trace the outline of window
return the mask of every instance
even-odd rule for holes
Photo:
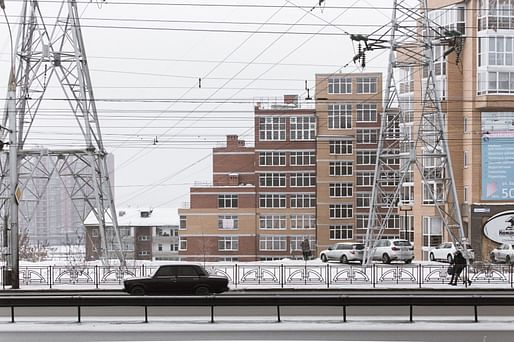
[[[286,216],[282,215],[260,215],[259,220],[259,228],[264,230],[269,229],[286,229]]]
[[[463,120],[463,132],[465,133],[469,133],[469,122],[468,122],[469,120],[467,116],[465,116]]]
[[[356,217],[356,222],[357,228],[362,229],[368,228],[368,214],[357,214]]]
[[[91,232],[92,237],[98,237],[99,235],[99,230],[98,228],[94,228],[91,230],[92,234]]]
[[[352,218],[353,214],[353,208],[352,204],[348,204],[344,203],[342,204],[330,204],[329,207],[329,217],[332,219],[337,219]]]
[[[371,198],[372,193],[367,192],[365,193],[357,193],[356,196],[356,207],[359,208],[370,208]]]
[[[316,219],[315,215],[309,214],[300,214],[296,215],[291,215],[290,217],[290,221],[291,229],[315,229],[316,227]]]
[[[357,186],[373,186],[374,176],[374,172],[357,172],[356,178],[357,184]]]
[[[316,198],[315,194],[291,194],[290,197],[290,207],[293,208],[314,208],[316,205]]]
[[[137,240],[140,241],[149,241],[150,239],[151,238],[147,235],[142,235],[138,236]]]
[[[331,161],[329,165],[329,175],[332,176],[352,176],[353,172],[353,163],[350,161]]]
[[[290,117],[290,135],[291,135],[290,139],[294,141],[299,140],[314,140],[316,136],[316,118],[313,116],[301,116],[297,117]]]
[[[328,106],[328,128],[333,129],[348,129],[352,128],[352,106],[349,104],[333,104]]]
[[[286,164],[285,152],[260,152],[259,155],[259,166],[285,166]]]
[[[356,81],[357,85],[357,93],[362,94],[369,94],[376,93],[377,91],[377,78],[375,77],[357,77]]]
[[[329,193],[330,197],[335,198],[343,198],[352,197],[353,195],[353,184],[351,183],[330,183],[329,186]]]
[[[423,192],[423,204],[434,204],[434,198],[435,198],[438,203],[442,202],[444,200],[443,183],[434,181],[431,181],[424,183]],[[432,193],[433,195],[434,197],[432,197]]]
[[[238,206],[238,195],[232,194],[221,194],[219,195],[218,196],[218,208],[237,208]]]
[[[330,240],[348,240],[353,238],[353,229],[352,225],[330,225],[329,228],[329,235]]]
[[[376,161],[376,151],[374,150],[361,150],[357,151],[357,164],[360,165],[375,165]]]
[[[158,251],[162,251],[163,249],[163,245],[162,244],[158,244]]]
[[[357,144],[376,144],[378,141],[378,130],[376,129],[358,129],[356,135]]]
[[[316,163],[315,152],[307,151],[300,151],[298,152],[290,152],[290,162],[291,166],[308,165],[315,165]]]
[[[468,201],[469,192],[469,188],[468,186],[464,186],[464,203],[468,203],[469,199]]]
[[[328,80],[328,93],[331,94],[351,94],[352,90],[352,79],[349,77],[329,77]]]
[[[149,256],[150,254],[150,252],[145,250],[141,251],[139,251],[138,255],[141,256]]]
[[[358,104],[357,107],[357,122],[376,122],[377,120],[377,105],[375,104],[369,104],[365,103],[367,104]]]
[[[314,172],[309,172],[307,173],[292,173],[290,176],[290,186],[293,187],[314,187],[316,184],[316,177]]]
[[[442,243],[442,236],[443,226],[442,221],[440,217],[423,217],[423,246],[427,247],[436,246]]]
[[[329,151],[331,155],[351,155],[353,151],[352,150],[353,145],[351,140],[332,140],[330,141],[329,142]]]
[[[464,151],[463,154],[463,163],[465,168],[467,168],[469,165],[469,155],[468,151]]]
[[[284,194],[260,194],[259,197],[259,204],[260,208],[286,208],[286,195]]]
[[[287,249],[287,241],[286,236],[274,235],[260,235],[259,238],[259,250],[262,251],[286,251]]]
[[[259,117],[259,139],[262,141],[271,141],[275,140],[282,141],[286,140],[286,117],[279,117],[272,116],[268,117]]]
[[[239,247],[239,241],[237,236],[226,236],[218,238],[218,251],[238,251]]]
[[[283,173],[265,173],[259,175],[259,183],[260,187],[285,187],[286,185],[286,175]]]
[[[179,230],[180,229],[182,230],[187,229],[187,217],[185,216],[180,216]]]
[[[177,252],[179,249],[179,244],[177,243],[172,243],[174,244],[170,244],[170,251],[175,252]]]
[[[239,228],[239,219],[237,215],[219,215],[218,218],[218,229],[223,229],[234,230]]]
[[[181,237],[179,237],[179,250],[182,251],[186,251],[187,249],[187,238]]]

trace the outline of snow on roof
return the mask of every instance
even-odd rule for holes
[[[180,220],[177,208],[117,208],[117,218],[119,226],[163,226],[174,225],[178,227]],[[87,217],[84,223],[86,225],[97,225],[98,221],[92,211]],[[110,212],[106,216],[106,223],[111,225]]]

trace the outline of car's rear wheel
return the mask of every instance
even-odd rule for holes
[[[200,286],[195,289],[195,294],[198,295],[209,295],[211,292],[210,288],[206,286]]]
[[[346,264],[348,263],[348,259],[346,255],[342,255],[340,261],[342,262],[340,263]]]
[[[508,254],[505,259],[505,263],[508,264],[512,263],[511,262],[511,258]]]
[[[453,262],[453,258],[451,254],[448,254],[447,259],[448,263],[452,263]]]
[[[320,257],[322,262],[327,262],[328,260],[325,254],[322,254]]]
[[[411,263],[413,259],[406,259],[405,262],[405,264],[410,264]]]
[[[144,295],[145,293],[144,287],[140,286],[135,286],[131,289],[130,294],[133,295]]]
[[[430,259],[430,261],[435,261],[435,257],[433,253],[430,253],[430,257],[429,255]]]
[[[387,253],[384,253],[382,257],[382,262],[385,264],[389,264],[391,261],[391,259]]]

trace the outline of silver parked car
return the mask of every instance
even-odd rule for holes
[[[411,263],[414,258],[414,248],[410,242],[406,240],[400,239],[381,239],[377,240],[373,248],[374,249],[373,256],[373,260],[380,260],[384,263],[388,264],[392,261],[404,261],[406,264]]]
[[[514,245],[512,244],[505,243],[492,250],[490,254],[490,258],[492,262],[502,262],[509,263],[509,264],[514,261]]]
[[[452,242],[445,242],[433,248],[429,252],[429,259],[432,261],[442,260],[443,261],[445,260],[452,264],[453,261],[453,256],[456,250],[459,249],[464,253],[464,248],[460,247],[459,243],[455,244]],[[475,256],[472,247],[468,242],[465,245],[468,256],[469,262],[473,262]]]
[[[335,260],[343,263],[347,263],[353,261],[357,261],[361,263],[363,259],[364,245],[361,243],[341,242],[343,243],[337,243],[325,250],[321,251],[320,255],[320,259],[324,262],[331,260]]]

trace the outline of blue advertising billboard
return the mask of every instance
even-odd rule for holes
[[[481,200],[508,201],[514,200],[514,112],[482,112],[481,126],[482,176],[482,185]]]

